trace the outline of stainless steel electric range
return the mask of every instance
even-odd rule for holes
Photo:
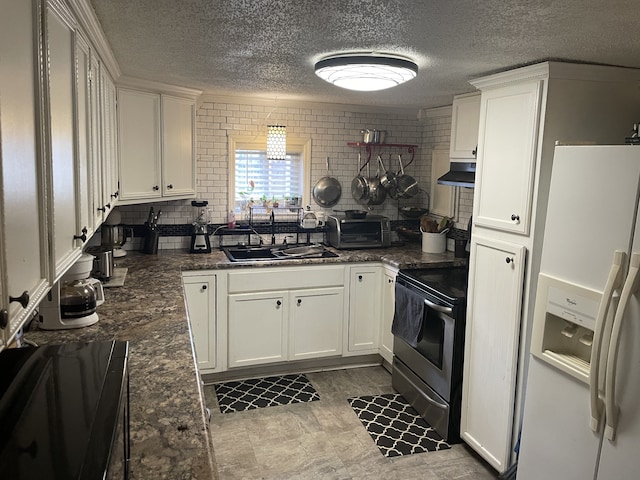
[[[395,335],[392,385],[444,439],[451,443],[459,441],[464,342],[466,308],[467,268],[431,269],[400,270],[396,282],[396,299],[411,296],[422,301],[418,334],[413,346],[400,336]],[[396,304],[396,316],[405,314],[406,310],[398,309]]]

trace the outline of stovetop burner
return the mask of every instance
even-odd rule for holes
[[[420,288],[452,304],[464,303],[466,300],[468,276],[468,270],[463,267],[455,267],[453,268],[421,269],[403,269],[399,271],[398,278],[402,278]]]

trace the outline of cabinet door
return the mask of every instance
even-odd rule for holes
[[[290,316],[289,329],[290,347],[289,360],[293,360],[338,355],[342,354],[342,341],[344,298],[344,288],[329,288],[290,292]]]
[[[77,154],[76,158],[78,219],[77,223],[88,238],[94,233],[93,212],[91,158],[91,115],[90,92],[90,50],[87,41],[81,35],[76,35],[75,40],[76,72],[76,123],[77,127],[76,144]]]
[[[528,236],[532,205],[532,195],[536,163],[538,131],[542,87],[543,81],[532,81],[489,90],[482,92],[478,157],[474,198],[474,223],[478,225]]]
[[[91,169],[92,203],[91,210],[94,230],[97,230],[106,217],[106,204],[103,200],[106,190],[103,180],[102,165],[103,161],[102,142],[102,114],[101,63],[93,51],[90,51],[90,103],[91,131],[90,136],[91,140]]]
[[[48,89],[46,97],[48,101],[49,124],[47,129],[50,149],[50,213],[52,221],[53,239],[53,258],[54,280],[58,278],[74,263],[81,253],[82,242],[73,237],[80,234],[83,226],[77,225],[76,168],[75,156],[74,103],[75,62],[74,53],[75,49],[73,20],[62,4],[54,0],[49,0],[46,5],[45,50],[48,54],[45,73]]]
[[[195,195],[195,105],[193,101],[162,95],[162,147],[162,194],[169,197],[174,196]]]
[[[40,125],[42,86],[38,79],[42,77],[38,67],[40,63],[34,52],[41,50],[34,45],[40,28],[39,2],[0,0],[0,11],[12,13],[0,15],[0,205],[1,213],[0,236],[4,237],[0,244],[5,261],[5,272],[0,305],[0,311],[7,310],[4,320],[7,324],[0,333],[0,348],[13,337],[45,294],[48,286],[47,227],[43,193],[44,156],[39,143],[41,132]],[[18,302],[10,302],[9,297],[20,297],[25,290],[30,298],[25,308]]]
[[[508,466],[512,448],[512,428],[516,387],[517,359],[521,319],[521,307],[525,266],[525,247],[473,235],[471,245],[465,347],[461,425],[461,437],[495,468],[502,473]]]
[[[118,89],[118,128],[119,150],[120,196],[121,201],[130,200],[160,198],[162,193],[160,186],[161,180],[160,174],[161,162],[160,123],[160,95],[124,89]]]
[[[184,289],[188,311],[188,318],[190,323],[192,339],[195,351],[198,369],[202,372],[202,370],[212,370],[216,368],[216,312],[215,308],[216,290],[216,275],[200,275],[183,277]]]
[[[379,346],[380,334],[381,306],[381,266],[363,266],[361,267],[352,267],[350,271],[350,294],[348,340],[348,352],[360,352],[368,350],[377,350]]]
[[[287,361],[287,340],[288,332],[286,320],[288,312],[287,302],[288,296],[287,292],[270,292],[264,293],[233,294],[228,296],[228,364],[229,368],[277,362]]]
[[[105,69],[100,69],[101,95],[101,108],[102,140],[101,144],[102,154],[102,181],[103,185],[102,202],[105,207],[106,205],[105,215],[109,214],[111,210],[115,207],[119,197],[118,178],[117,145],[116,87]]]
[[[452,106],[452,124],[451,131],[450,158],[475,160],[476,154],[478,143],[478,135],[480,111],[480,94],[474,92],[474,94],[455,97]]]
[[[388,268],[384,268],[383,276],[382,295],[382,316],[380,338],[380,354],[387,362],[392,363],[393,359],[393,343],[394,337],[391,332],[391,328],[395,311],[395,282],[397,271]]]

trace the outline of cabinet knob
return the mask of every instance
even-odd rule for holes
[[[0,329],[5,329],[8,324],[8,313],[7,309],[3,309],[1,310],[0,311]]]
[[[172,184],[168,184],[167,187],[169,189],[173,189],[173,185]]]
[[[474,157],[477,157],[477,145],[476,148],[471,152]]]
[[[388,283],[391,283],[389,284],[393,283],[393,279],[389,278],[388,281]]]
[[[29,295],[28,291],[24,291],[19,297],[14,297],[10,296],[9,298],[10,302],[18,302],[23,308],[27,308],[29,301]]]
[[[363,280],[363,276],[362,275],[358,275],[358,280],[361,281]]]
[[[159,186],[156,185],[151,188],[155,191],[158,191],[159,190]]]
[[[111,208],[111,204],[109,203],[108,203],[105,205],[106,209],[110,209]]]
[[[518,223],[520,219],[519,215],[513,214],[511,216],[511,220],[517,223]]]
[[[278,307],[282,305],[282,304],[281,300],[277,300],[276,303],[276,304]]]
[[[115,191],[114,193],[109,196],[112,198],[117,198],[119,195],[119,191]]]
[[[83,227],[82,231],[80,232],[83,234],[79,235],[74,235],[74,240],[78,239],[85,243],[87,239],[87,235],[86,235],[88,231],[86,227]]]
[[[514,263],[515,263],[514,258],[510,257],[506,257],[506,259],[505,260],[507,264]]]
[[[206,290],[207,289],[207,285],[206,284],[202,286],[202,290]]]
[[[300,305],[301,305],[302,301],[302,299],[297,299],[297,304]]]
[[[95,210],[99,211],[104,212],[106,211],[106,207],[104,205],[103,207],[99,207]]]

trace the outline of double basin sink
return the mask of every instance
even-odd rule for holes
[[[271,246],[260,246],[252,247],[244,246],[224,247],[223,250],[229,260],[233,262],[264,261],[271,261],[292,260],[310,258],[331,258],[338,257],[338,255],[328,250],[322,244],[313,244],[300,246],[296,245],[292,246],[281,246],[277,247]]]

